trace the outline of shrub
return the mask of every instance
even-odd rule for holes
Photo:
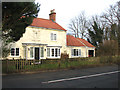
[[[97,54],[97,56],[113,56],[118,55],[118,42],[114,40],[107,40],[105,41],[103,42],[105,43],[101,43],[96,52]]]
[[[113,59],[114,57],[113,62],[114,63],[120,65],[120,56],[114,56]]]
[[[65,53],[61,53],[61,59],[68,59],[69,58],[69,54]]]

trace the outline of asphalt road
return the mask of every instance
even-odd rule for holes
[[[120,74],[120,72],[118,70],[118,66],[114,65],[115,66],[108,66],[92,68],[84,69],[65,70],[63,70],[52,72],[43,72],[31,74],[21,74],[7,75],[3,75],[2,78],[2,88],[118,88],[118,74]]]

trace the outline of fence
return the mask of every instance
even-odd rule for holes
[[[18,60],[2,60],[2,72],[5,73],[21,72],[32,71],[38,70],[53,69],[58,68],[56,69],[60,68],[60,62],[61,64],[60,60],[26,60],[20,59]]]
[[[31,60],[19,59],[17,60],[2,60],[2,72],[5,73],[20,72],[32,71],[41,70],[57,69],[64,68],[68,67],[68,62],[76,61],[77,60],[78,62],[78,59],[60,59],[46,60]],[[88,58],[82,58],[79,60],[84,60]]]

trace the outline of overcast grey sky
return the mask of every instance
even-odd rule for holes
[[[97,15],[95,14],[99,15],[103,12],[108,8],[110,7],[108,6],[114,4],[118,1],[120,0],[37,0],[35,1],[41,4],[40,9],[40,13],[39,11],[38,17],[41,18],[49,19],[49,16],[50,10],[55,9],[56,13],[56,22],[61,25],[61,26],[67,30],[69,30],[68,25],[69,24],[71,19],[74,18],[74,17],[79,15],[81,11],[85,11],[86,15],[88,18],[93,15]]]

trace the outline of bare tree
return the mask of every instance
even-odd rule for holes
[[[111,39],[112,33],[110,32],[112,32],[116,33],[116,37],[118,37],[118,29],[120,28],[116,28],[116,29],[112,27],[116,25],[116,26],[120,26],[118,25],[120,21],[120,1],[114,5],[111,5],[108,10],[101,15],[101,19],[105,26],[104,25],[106,34],[104,35],[106,35],[108,40]]]
[[[111,25],[117,23],[117,25],[119,20],[120,20],[118,11],[119,7],[119,5],[117,4],[113,5],[111,5],[109,9],[104,13],[102,13],[104,14],[100,17],[103,18],[103,22],[107,22],[108,25]]]
[[[86,37],[87,32],[86,28],[87,30],[87,22],[86,18],[85,13],[86,12],[82,11],[79,16],[72,19],[69,25],[69,27],[75,37],[79,37],[82,38]]]
[[[120,56],[120,0],[118,3],[118,53]]]
[[[103,23],[104,23],[105,27],[105,36],[106,36],[108,40],[115,40],[115,38],[118,42],[119,49],[118,47],[119,51],[119,55],[120,53],[120,1],[115,4],[110,6],[108,10],[102,14],[101,18]]]

